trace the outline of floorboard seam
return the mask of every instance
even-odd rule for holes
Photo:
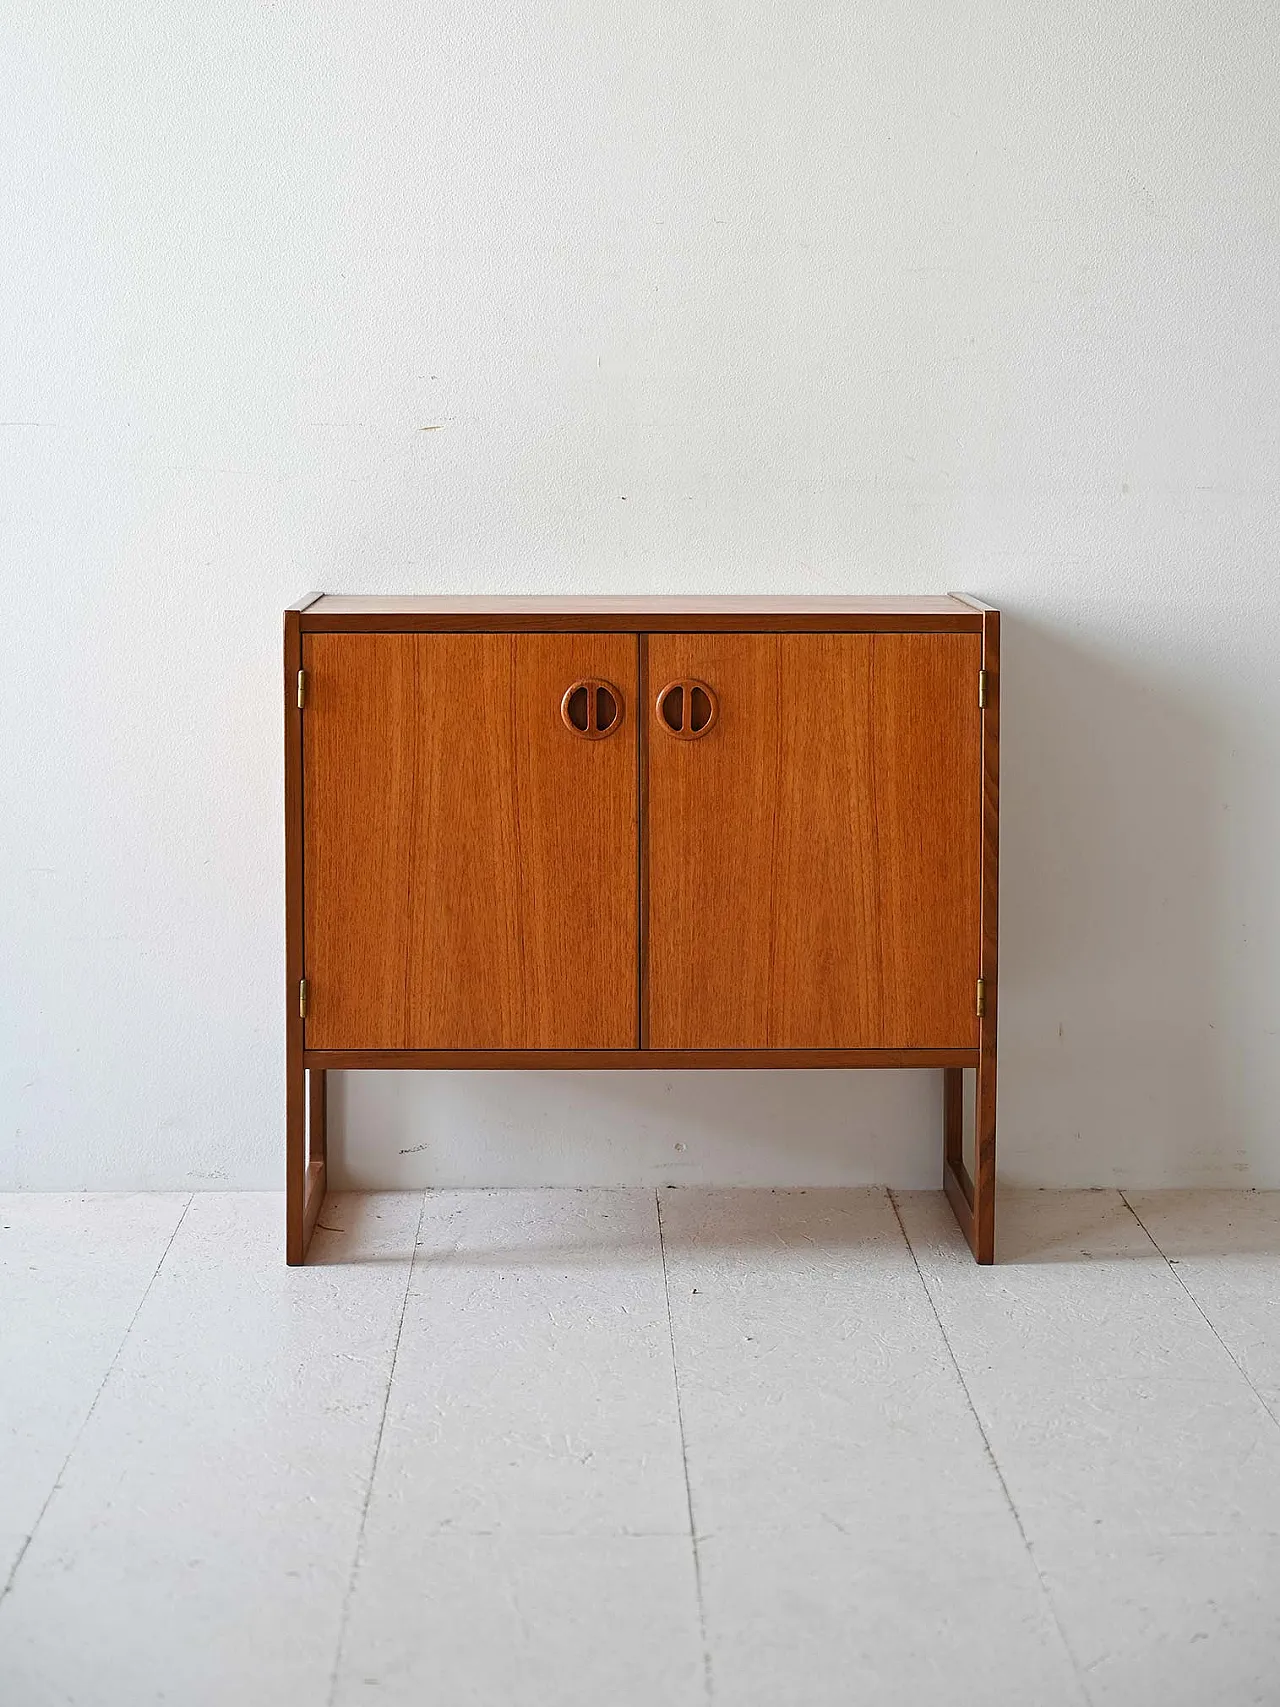
[[[412,1278],[425,1212],[427,1192],[421,1194],[419,1216],[416,1224],[397,1326],[356,1540],[348,1583],[340,1617],[328,1698],[329,1707],[334,1703],[338,1686],[343,1648],[359,1571],[366,1527],[381,1449],[398,1355],[406,1316]]]
[[[1063,1626],[1049,1586],[1032,1547],[1024,1525],[974,1400],[903,1221],[895,1193],[891,1188],[885,1188],[901,1233],[982,1441],[984,1450],[1018,1530],[1028,1559],[1036,1576],[1043,1598],[1076,1678],[1079,1689],[1086,1702],[1092,1701],[1084,1673]]]
[[[668,1326],[682,1465],[684,1475],[688,1521],[694,1571],[699,1627],[702,1645],[704,1693],[707,1703],[712,1702],[712,1682],[710,1652],[707,1630],[699,1543],[695,1521],[684,1424],[678,1365],[661,1208],[661,1188],[654,1195]]]
[[[60,1489],[69,1464],[86,1430],[115,1367],[190,1208],[194,1195],[189,1193],[180,1214],[115,1350],[89,1407],[77,1430],[59,1469],[52,1487],[42,1504],[30,1531],[21,1546],[0,1592],[0,1607],[10,1594],[18,1571],[55,1495]]]
[[[1236,1368],[1270,1419],[1280,1428],[1280,1418],[1251,1379],[1247,1371],[1224,1340],[1180,1274],[1177,1264],[1165,1253],[1128,1198],[1122,1188],[1119,1192],[1122,1201],[1171,1273],[1217,1342]]]

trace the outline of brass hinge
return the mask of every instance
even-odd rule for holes
[[[986,1009],[986,983],[984,979],[978,978],[976,988],[976,1013],[978,1017],[984,1017]]]
[[[979,670],[978,685],[978,703],[980,708],[986,708],[988,697],[988,671],[984,668]]]
[[[297,703],[299,710],[304,709],[306,698],[306,689],[307,681],[305,669],[299,669],[297,677]]]
[[[299,1014],[302,1019],[306,1019],[308,1011],[309,985],[307,978],[302,978],[299,984]]]

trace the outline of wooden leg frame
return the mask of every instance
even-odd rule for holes
[[[996,1079],[994,1050],[983,1049],[976,1075],[975,1106],[975,1177],[970,1174],[963,1157],[963,1128],[964,1068],[943,1069],[943,1108],[944,1141],[943,1188],[978,1263],[991,1264],[994,1260],[995,1196],[995,1093]]]
[[[995,1190],[995,1104],[996,1068],[994,1048],[984,1047],[976,1074],[975,1105],[975,1134],[976,1178],[970,1174],[963,1157],[964,1110],[964,1068],[943,1068],[944,1190],[978,1263],[986,1265],[994,1262]],[[302,1264],[327,1190],[327,1071],[290,1064],[287,1109],[287,1262],[292,1265]]]
[[[981,898],[979,964],[982,998],[979,1003],[979,1059],[976,1071],[974,1176],[970,1176],[963,1159],[963,1068],[944,1068],[944,1189],[979,1264],[994,1262],[998,972],[997,935],[998,895],[1000,675],[1000,613],[959,595],[983,610],[983,670]]]
[[[944,1190],[975,1257],[981,1265],[994,1262],[995,1159],[995,1051],[984,1049],[976,1075],[975,1108],[976,1179],[970,1174],[963,1157],[964,1110],[964,1068],[943,1068]],[[287,1104],[287,1260],[290,1265],[302,1265],[325,1196],[327,1168],[327,1072],[290,1063]]]
[[[327,1072],[315,1069],[309,1070],[290,1062],[287,1101],[286,1259],[290,1265],[302,1265],[325,1196],[327,1168]]]
[[[304,1068],[303,933],[302,695],[301,685],[302,645],[299,614],[320,595],[312,594],[284,613],[284,726],[286,955],[286,1261],[291,1265],[302,1264],[325,1195],[327,1147],[326,1140],[327,1092],[325,1071]]]

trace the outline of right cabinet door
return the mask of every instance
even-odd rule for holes
[[[976,634],[653,634],[648,643],[647,1041],[654,1048],[947,1048],[976,1046],[980,918],[981,734],[978,696],[981,644]]]

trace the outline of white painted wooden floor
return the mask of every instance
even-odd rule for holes
[[[1198,1707],[1280,1702],[1280,1194],[1004,1194],[999,1268],[976,1269],[940,1196],[873,1191],[678,1191],[482,1191],[330,1198],[307,1270],[282,1266],[282,1202],[273,1195],[0,1198],[0,1702],[6,1707],[353,1707],[696,1707],[848,1707],[849,1702]]]

